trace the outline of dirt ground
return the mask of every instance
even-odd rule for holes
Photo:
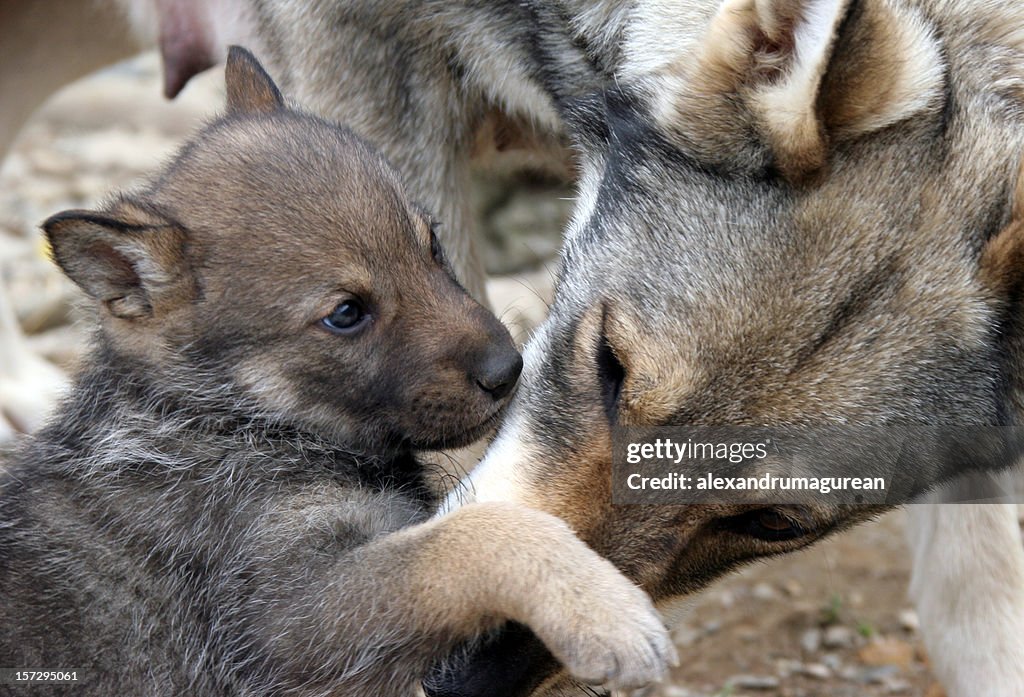
[[[926,657],[916,631],[917,619],[906,597],[910,568],[903,533],[905,514],[901,510],[796,554],[757,564],[721,581],[701,595],[690,617],[675,631],[683,663],[674,676],[679,687],[667,689],[666,696],[685,697],[759,694],[786,697],[843,697],[889,695],[939,697],[943,694],[928,670]]]
[[[717,584],[697,598],[676,633],[683,663],[674,676],[676,684],[663,690],[665,697],[723,697],[727,695],[774,695],[785,697],[906,695],[939,697],[943,694],[930,674],[906,594],[910,560],[903,541],[904,513],[897,512],[797,554],[754,565]],[[110,190],[128,184],[160,161],[194,126],[220,106],[223,94],[219,74],[206,75],[173,104],[160,100],[155,57],[147,56],[70,87],[50,102],[25,131],[0,172],[0,278],[10,292],[16,314],[33,351],[66,369],[83,347],[83,333],[73,321],[75,292],[48,263],[35,226],[47,216],[64,208],[92,205]],[[495,307],[520,338],[543,316],[543,299],[550,295],[550,271],[543,265],[557,247],[557,232],[569,208],[564,190],[544,194],[531,186],[496,192],[493,184],[482,195],[489,235],[497,240],[491,246],[492,268],[506,272],[489,286]]]

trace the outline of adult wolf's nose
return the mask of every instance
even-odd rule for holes
[[[523,359],[510,341],[502,341],[491,347],[475,367],[474,377],[478,386],[489,394],[496,400],[500,400],[509,394],[515,386],[523,367]]]

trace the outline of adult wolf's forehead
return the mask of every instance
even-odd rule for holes
[[[930,201],[937,187],[923,174],[893,171],[871,161],[840,165],[821,182],[795,185],[767,172],[719,172],[670,154],[668,146],[652,146],[645,139],[637,149],[610,146],[606,154],[585,164],[580,208],[569,230],[560,265],[560,292],[584,301],[582,289],[606,295],[619,293],[696,301],[748,296],[753,290],[792,286],[812,278],[833,288],[859,276],[906,259],[909,273],[942,275],[966,273],[965,257],[972,253],[960,221],[941,219],[940,209],[949,203]],[[977,234],[1001,220],[979,222]]]
[[[991,319],[977,284],[976,253],[964,234],[963,222],[934,215],[927,175],[873,171],[868,165],[857,178],[839,166],[829,179],[801,187],[767,176],[714,172],[648,148],[644,153],[610,151],[599,168],[597,195],[584,220],[577,220],[564,251],[554,314],[563,320],[602,305],[614,315],[627,316],[633,328],[666,341],[666,350],[689,357],[713,349],[724,354],[739,347],[756,354],[781,357],[806,353],[830,336],[829,353],[837,359],[881,364],[877,354],[898,348],[899,341],[912,342],[922,350],[977,342],[988,331]],[[570,331],[568,323],[556,319],[555,325]]]
[[[625,155],[612,155],[604,168],[594,207],[571,228],[563,250],[559,292],[582,300],[580,285],[607,296],[619,293],[642,294],[650,298],[691,298],[723,293],[746,276],[767,274],[779,265],[781,252],[796,242],[785,220],[790,197],[784,189],[753,178],[730,179],[675,163],[639,160]],[[590,279],[602,279],[599,285]]]

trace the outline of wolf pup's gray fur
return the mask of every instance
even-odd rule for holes
[[[0,665],[21,670],[75,670],[81,684],[50,688],[54,695],[410,695],[427,667],[458,641],[508,618],[526,623],[579,678],[604,686],[636,687],[660,679],[675,652],[646,595],[583,544],[555,517],[506,504],[471,506],[447,518],[427,520],[434,506],[413,451],[464,444],[492,426],[518,375],[520,361],[505,328],[453,281],[426,215],[407,199],[393,170],[363,142],[344,129],[286,108],[274,84],[250,54],[235,48],[228,61],[228,114],[205,128],[143,191],[116,199],[100,211],[67,211],[44,223],[57,262],[97,305],[101,321],[95,349],[53,422],[6,461],[0,486]],[[2,684],[0,695],[22,694],[19,688]]]

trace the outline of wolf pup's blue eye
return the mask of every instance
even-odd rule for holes
[[[349,299],[338,304],[329,315],[322,319],[323,325],[330,331],[337,334],[352,334],[361,329],[369,316],[361,303],[353,299]]]

